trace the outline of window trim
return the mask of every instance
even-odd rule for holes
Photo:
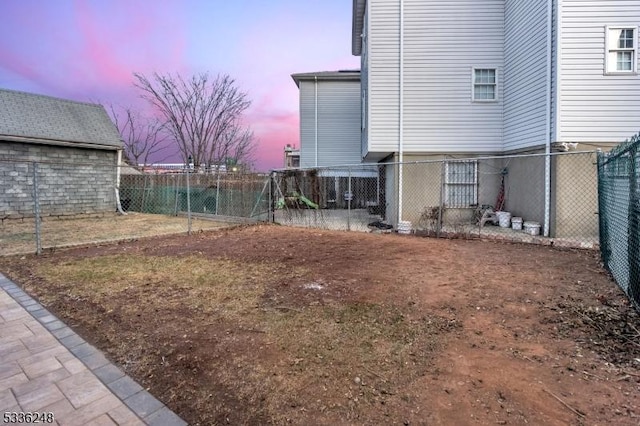
[[[499,74],[498,67],[492,66],[474,66],[471,70],[471,101],[474,103],[493,103],[498,102],[499,96]],[[494,82],[495,90],[494,95],[495,95],[493,99],[475,99],[475,91],[476,83],[475,79],[476,75],[476,70],[493,70],[495,74],[495,84]]]
[[[607,75],[637,75],[638,51],[638,26],[628,25],[606,25],[605,28],[604,74]],[[609,46],[611,30],[624,30],[626,29],[633,30],[633,48],[617,48],[611,49]],[[609,58],[611,52],[627,51],[632,52],[632,69],[627,71],[614,69],[610,68],[616,66],[616,63],[612,64]]]
[[[445,160],[445,167],[444,180],[445,186],[445,206],[449,208],[472,208],[478,205],[479,189],[479,160],[469,159],[467,160]],[[473,164],[474,168],[473,175],[473,182],[467,183],[460,183],[450,182],[449,170],[452,163],[461,164],[459,163],[469,164]],[[465,205],[451,205],[449,188],[456,186],[468,186],[472,188],[472,198],[471,202]]]

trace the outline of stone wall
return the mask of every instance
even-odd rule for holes
[[[34,163],[37,171],[38,195],[41,217],[79,215],[112,212],[116,210],[115,190],[117,170],[116,169],[117,156],[116,151],[99,150],[12,142],[0,141],[0,219],[34,217]]]

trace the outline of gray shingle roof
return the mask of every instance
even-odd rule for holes
[[[105,148],[114,147],[121,148],[123,144],[118,131],[102,105],[85,103],[22,92],[0,89],[0,139],[22,138],[43,143],[48,141],[52,143],[61,142],[95,145],[100,145]]]

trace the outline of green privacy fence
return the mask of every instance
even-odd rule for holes
[[[629,140],[615,148],[610,153],[598,153],[598,182],[601,252],[604,265],[611,273],[618,285],[623,289],[637,309],[640,309],[640,178],[639,174],[640,160],[639,152],[640,148],[640,133]]]
[[[249,175],[245,174],[205,175],[190,173],[188,179],[186,173],[164,174],[122,175],[120,186],[120,199],[123,210],[145,213],[175,215],[187,213],[192,213],[250,218],[255,218],[260,215],[265,215],[268,208],[268,202],[265,192],[267,177],[254,174]]]

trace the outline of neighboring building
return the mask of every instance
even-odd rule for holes
[[[305,168],[341,165],[358,164],[362,161],[359,146],[361,127],[360,71],[338,71],[336,72],[314,72],[293,74],[292,77],[299,89],[300,95],[300,167]]]
[[[286,145],[284,149],[284,168],[290,169],[293,168],[300,168],[300,150],[295,148],[290,145]]]
[[[353,0],[352,53],[361,57],[362,130],[360,140],[360,154],[364,162],[410,161],[442,158],[453,155],[460,157],[549,152],[560,143],[578,143],[578,149],[608,148],[632,136],[640,127],[640,80],[637,73],[640,2],[619,0],[487,0],[442,2],[433,0]],[[509,162],[507,209],[542,222],[545,234],[560,235],[563,231],[558,226],[572,213],[563,204],[572,188],[571,182],[560,179],[559,166],[572,160],[568,158],[539,162],[532,174],[522,159]],[[445,171],[445,203],[450,207],[469,207],[496,199],[498,178],[481,185],[482,165],[471,161],[467,163],[450,163]],[[417,187],[426,176],[414,176],[389,167],[386,176],[388,217],[393,221],[404,219],[412,220],[419,212],[405,210],[399,196],[403,187]],[[460,173],[475,177],[468,182],[473,188],[460,197],[446,182],[450,177]],[[567,177],[575,180],[595,176],[595,166],[586,168]],[[532,197],[527,188],[548,188],[545,197]],[[487,166],[498,171],[508,163],[497,161]],[[585,198],[597,208],[595,193]],[[430,176],[430,182],[439,182],[440,176]]]
[[[0,175],[4,176],[0,183],[0,219],[34,217],[33,187],[34,165],[37,169],[38,195],[41,216],[57,216],[117,212],[116,190],[119,179],[118,165],[121,159],[123,144],[118,131],[101,105],[77,102],[34,94],[0,89]]]

